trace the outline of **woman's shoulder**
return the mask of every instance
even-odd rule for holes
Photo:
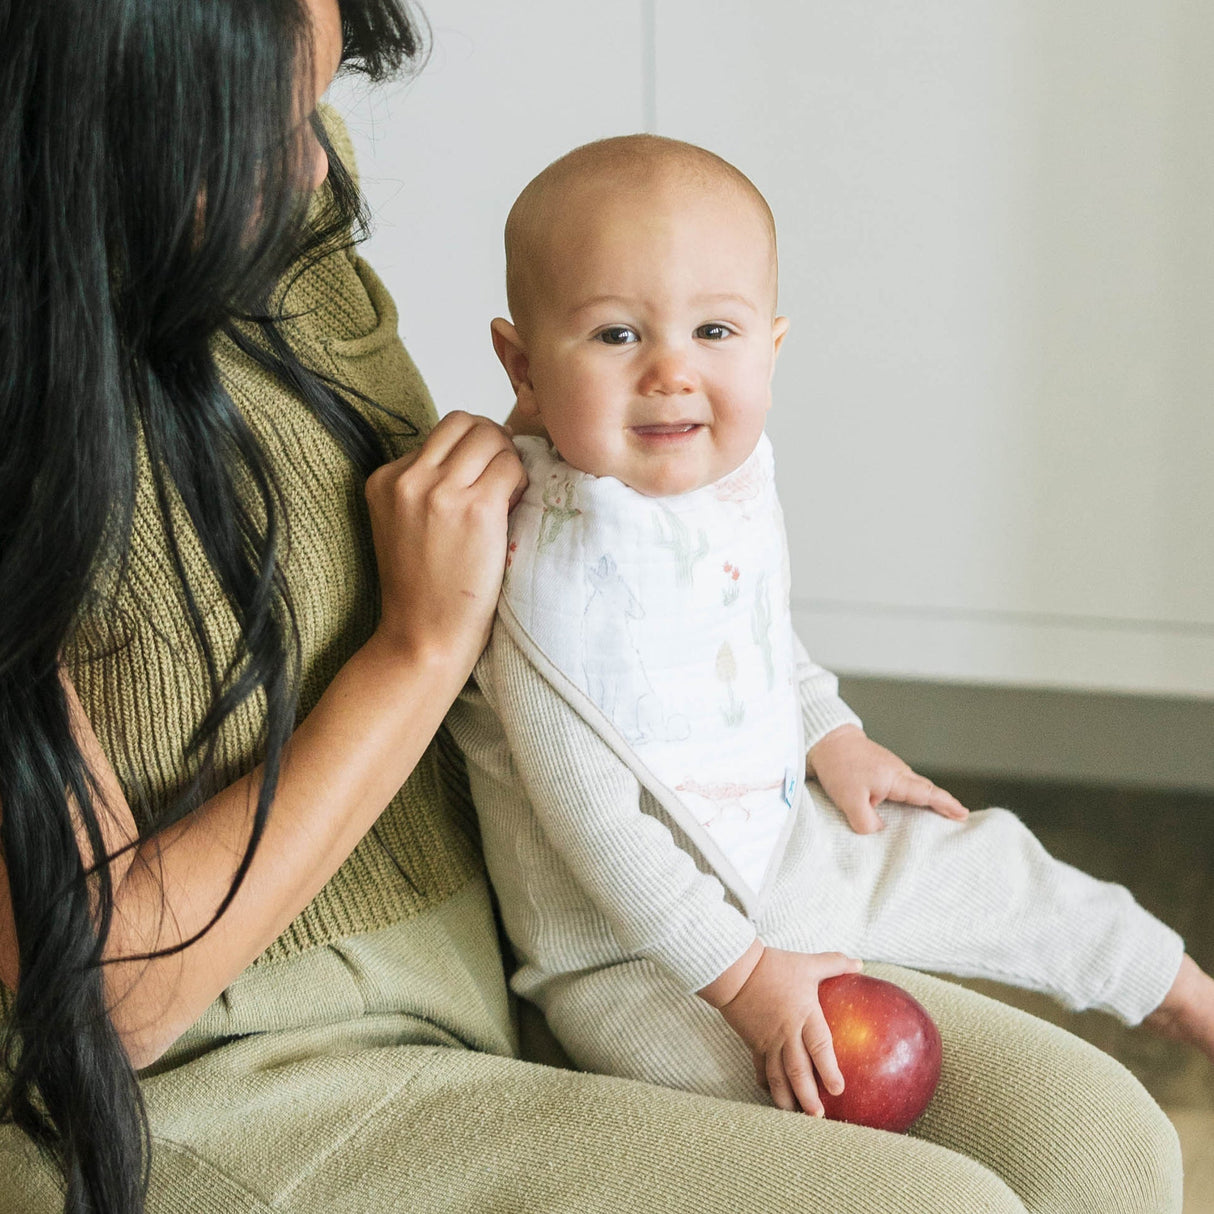
[[[280,331],[308,367],[344,389],[351,404],[364,415],[385,441],[391,454],[398,455],[418,444],[438,418],[424,381],[399,338],[397,308],[387,288],[355,248],[361,233],[356,229],[319,256],[307,255],[284,275]],[[229,388],[244,406],[250,391],[264,393],[271,388],[264,373],[234,350],[226,349],[220,352]],[[317,111],[333,153],[357,184],[356,153],[346,122],[332,105],[321,104]],[[313,205],[318,208],[325,206],[325,191],[322,186]],[[283,385],[273,385],[274,411],[279,414],[277,397]]]

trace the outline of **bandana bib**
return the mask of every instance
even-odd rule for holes
[[[804,756],[789,604],[788,554],[769,441],[765,435],[741,467],[714,484],[671,498],[646,497],[611,477],[596,477],[570,468],[545,439],[522,437],[515,440],[531,481],[511,516],[508,562],[499,613],[517,643],[558,692],[618,754],[688,835],[748,912],[755,912],[783,854],[804,780]]]

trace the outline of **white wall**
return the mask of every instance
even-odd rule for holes
[[[503,223],[515,196],[539,169],[580,142],[643,127],[643,10],[635,0],[606,9],[562,0],[529,0],[525,6],[478,0],[435,0],[426,10],[432,25],[433,52],[423,71],[413,80],[376,88],[355,77],[337,80],[328,97],[345,116],[357,149],[362,184],[377,225],[364,251],[397,299],[402,336],[427,379],[440,413],[460,407],[504,420],[512,405],[509,384],[490,347],[489,320],[505,313]]]
[[[609,7],[543,1],[509,8],[479,0],[433,2],[433,59],[414,83],[378,91],[334,89],[351,123],[379,228],[367,251],[400,301],[403,333],[443,409],[466,407],[504,418],[511,401],[487,340],[488,318],[504,309],[500,228],[510,201],[534,172],[572,145],[601,135],[648,128],[705,144],[738,163],[770,198],[781,233],[782,307],[794,320],[779,372],[772,424],[793,551],[797,619],[814,654],[839,670],[876,675],[1210,697],[1214,687],[1214,340],[1214,7],[1197,0],[915,0],[753,0],[630,0]]]

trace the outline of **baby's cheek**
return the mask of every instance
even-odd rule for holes
[[[611,437],[592,427],[579,426],[573,419],[563,419],[564,424],[549,427],[550,437],[564,461],[576,469],[596,476],[617,475],[619,471],[617,451]]]

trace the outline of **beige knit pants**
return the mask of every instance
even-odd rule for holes
[[[1149,1214],[1180,1210],[1180,1163],[1176,1137],[1162,1113],[1132,1077],[1113,1060],[1058,1029],[977,995],[924,976],[874,965],[871,971],[895,978],[926,1004],[943,1032],[946,1064],[938,1095],[912,1136],[898,1136],[685,1092],[550,1068],[471,1049],[420,1017],[399,1015],[400,930],[391,929],[249,972],[144,1082],[155,1141],[151,1214],[383,1214],[394,1211],[551,1211],[664,1214],[819,1211],[823,1214],[1069,1214]],[[46,1214],[58,1208],[53,1183],[13,1130],[0,1127],[0,1214]]]

